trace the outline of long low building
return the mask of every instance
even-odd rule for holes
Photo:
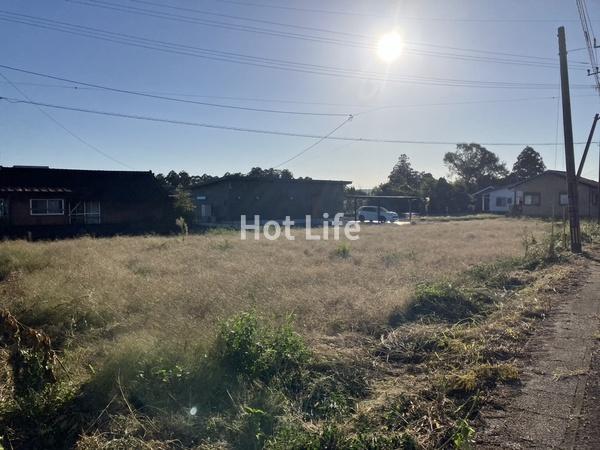
[[[548,170],[541,174],[511,186],[515,196],[515,206],[524,216],[565,218],[568,202],[566,171]],[[584,178],[579,178],[578,189],[578,200],[579,212],[582,217],[596,217],[598,213],[598,182]]]
[[[28,235],[48,237],[89,232],[103,234],[151,231],[161,231],[171,226],[174,220],[168,193],[162,187],[151,172],[131,171],[113,171],[58,169],[41,166],[22,166],[0,167],[0,235]]]
[[[283,220],[288,216],[294,220],[303,220],[307,214],[318,220],[327,212],[330,216],[343,211],[344,203],[344,188],[350,181],[299,179],[273,179],[264,177],[228,176],[191,188],[192,196],[196,206],[196,223],[239,223],[242,214],[253,220],[253,215],[259,215],[261,220]]]

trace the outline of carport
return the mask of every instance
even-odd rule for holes
[[[379,218],[380,214],[381,204],[382,200],[399,199],[408,200],[409,208],[409,221],[412,221],[412,202],[415,200],[420,200],[420,198],[412,196],[398,196],[376,195],[346,195],[346,198],[353,199],[354,209],[354,216],[355,220],[358,220],[358,203],[357,205],[359,199],[367,199],[374,202],[377,207],[377,215]]]

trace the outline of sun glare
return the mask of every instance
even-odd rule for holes
[[[393,62],[401,55],[403,47],[403,42],[401,36],[397,32],[393,31],[382,36],[379,41],[377,45],[377,54],[384,62],[389,63]]]

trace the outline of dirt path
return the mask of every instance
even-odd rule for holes
[[[519,387],[504,387],[501,391],[500,400],[494,409],[490,408],[483,412],[483,428],[477,438],[477,448],[498,448],[521,449],[527,448],[600,449],[600,262],[591,259],[589,276],[582,287],[575,292],[565,295],[563,300],[554,308],[539,330],[526,346],[528,357],[523,368],[523,384]]]

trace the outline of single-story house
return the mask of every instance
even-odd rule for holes
[[[512,210],[514,202],[514,194],[513,185],[499,187],[489,186],[473,194],[476,204],[476,211],[480,212],[501,213],[506,213]]]
[[[150,171],[113,171],[58,169],[44,166],[22,166],[0,167],[0,235],[32,235],[36,237],[48,237],[88,232],[104,234],[150,231],[161,231],[166,229],[174,222],[171,204],[168,194]]]
[[[300,179],[274,179],[262,177],[234,176],[227,176],[191,188],[192,197],[196,205],[196,223],[216,222],[238,224],[242,215],[246,216],[248,221],[253,221],[255,215],[260,215],[261,222],[268,220],[284,220],[288,215],[292,220],[301,221],[309,214],[314,221],[321,219],[324,213],[328,213],[332,218],[336,213],[344,211],[344,189],[351,181]]]
[[[515,193],[515,205],[518,211],[526,216],[549,217],[566,217],[568,202],[566,171],[548,170],[539,175],[513,185]],[[580,177],[578,185],[578,200],[580,217],[596,217],[598,212],[598,182]]]

